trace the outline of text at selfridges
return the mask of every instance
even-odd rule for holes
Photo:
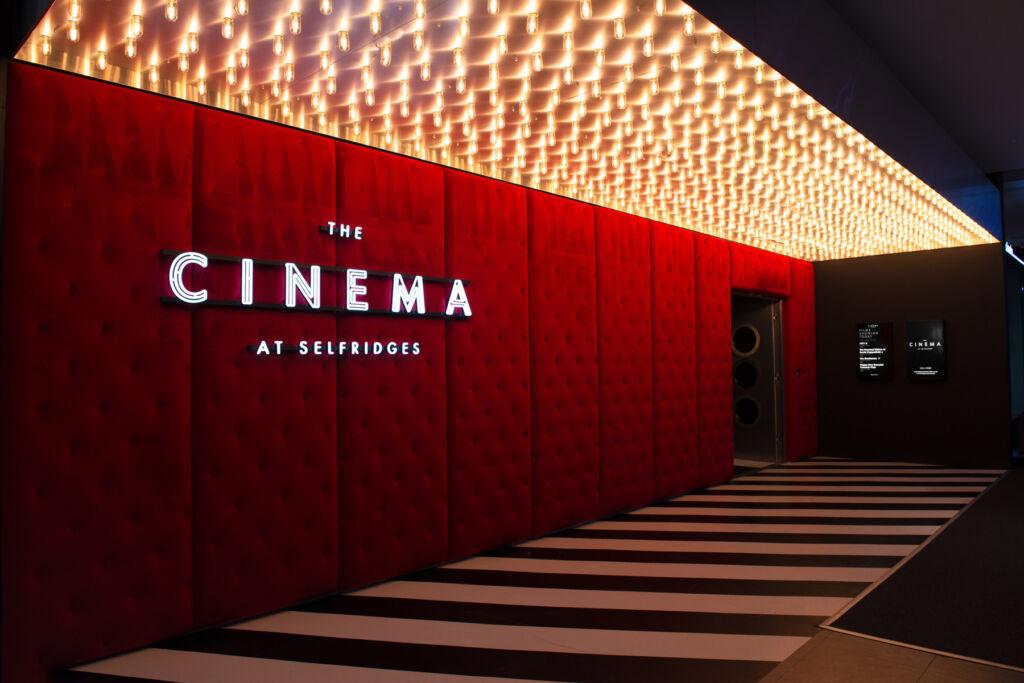
[[[168,268],[168,281],[173,297],[163,299],[168,303],[234,307],[291,312],[317,312],[464,319],[473,316],[464,280],[329,266],[307,265],[243,257],[213,256],[194,251],[164,253],[173,257]],[[418,341],[387,339],[301,339],[295,340],[259,339],[247,348],[258,356],[278,356],[288,352],[303,356],[415,356],[422,352]],[[238,264],[239,294],[237,300],[211,300],[207,289],[190,289],[185,282],[188,268],[207,268],[212,260]],[[283,280],[283,302],[254,302],[254,268],[258,266],[280,269]],[[324,273],[339,277],[343,288],[343,305],[327,307],[322,304],[321,285]],[[318,229],[328,236],[345,240],[363,240],[364,230],[361,226],[329,221]],[[427,310],[425,282],[441,283],[447,287],[444,310]],[[390,306],[372,310],[367,299],[375,281],[388,282],[377,286],[390,286]]]

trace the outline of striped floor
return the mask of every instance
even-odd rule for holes
[[[722,485],[375,586],[240,623],[171,640],[149,648],[82,666],[70,673],[70,680],[150,680],[192,682],[351,681],[417,683],[475,680],[608,681],[757,681],[814,635],[816,627],[922,543],[998,477],[1003,470],[952,469],[904,463],[880,463],[817,459],[745,473]]]

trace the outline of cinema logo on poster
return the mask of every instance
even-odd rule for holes
[[[196,251],[163,251],[163,255],[171,257],[167,278],[173,297],[163,297],[160,301],[167,303],[292,312],[468,319],[473,315],[464,280],[403,273],[232,256],[214,255]],[[280,355],[284,353],[319,356],[407,356],[420,354],[420,343],[411,341],[371,339],[367,340],[302,340],[286,345],[283,340],[262,340],[248,348],[258,355]],[[238,295],[236,299],[212,299],[207,288],[190,288],[185,279],[191,269],[208,269],[211,263],[233,264],[237,269]],[[256,301],[254,297],[256,267],[277,270],[283,286],[282,301]],[[364,237],[363,227],[329,220],[325,225],[318,226],[319,231],[336,239],[361,241]],[[438,285],[444,289],[444,308],[427,309],[427,285]],[[322,295],[325,279],[330,291],[339,291],[339,305],[325,306]],[[371,301],[388,302],[385,306],[371,307]]]

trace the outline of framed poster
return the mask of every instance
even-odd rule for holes
[[[862,323],[857,325],[858,365],[857,374],[860,379],[892,379],[893,375],[892,350],[892,322],[879,323]]]
[[[906,333],[908,368],[910,378],[942,380],[946,375],[946,345],[944,337],[944,321],[912,321],[907,323]]]

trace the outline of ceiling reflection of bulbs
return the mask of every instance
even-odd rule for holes
[[[525,4],[487,0],[458,0],[428,6],[425,0],[373,0],[341,6],[332,0],[198,0],[56,0],[16,57],[388,149],[810,260],[992,242],[988,233],[866,139],[687,5],[653,0],[636,13],[611,0],[575,0],[568,7],[532,0]]]

